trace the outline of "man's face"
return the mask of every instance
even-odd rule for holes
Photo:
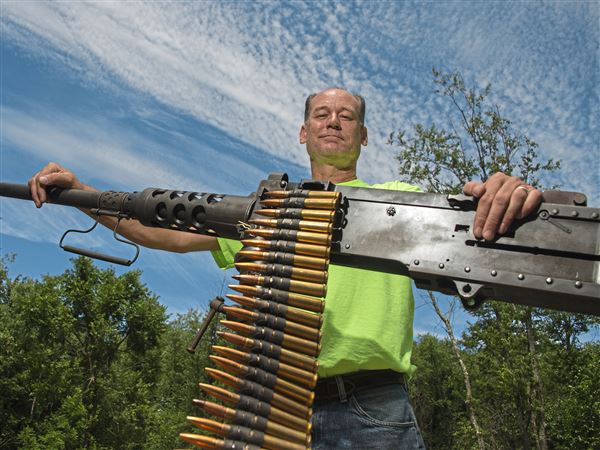
[[[346,91],[338,89],[331,89],[318,94],[312,99],[307,121],[302,125],[300,132],[300,144],[306,144],[311,160],[319,164],[333,165],[341,169],[354,164],[360,155],[361,145],[367,145],[367,130],[360,121],[359,117],[360,103],[353,95]]]

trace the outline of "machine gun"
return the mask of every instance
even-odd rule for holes
[[[137,219],[144,225],[239,240],[246,236],[247,224],[255,219],[261,201],[274,192],[283,192],[276,219],[280,228],[298,229],[303,219],[298,211],[306,205],[312,191],[335,191],[341,194],[333,229],[330,257],[330,263],[406,275],[414,280],[417,287],[459,296],[467,309],[477,308],[486,298],[526,305],[600,316],[600,209],[587,207],[584,194],[549,191],[544,193],[544,201],[533,215],[515,222],[505,234],[492,241],[477,240],[471,231],[477,200],[463,195],[447,195],[347,187],[311,180],[290,183],[286,174],[273,174],[260,183],[257,191],[247,197],[151,188],[138,192],[93,192],[52,188],[47,192],[50,203],[90,209],[97,216],[109,215],[120,219]],[[0,183],[0,195],[31,200],[28,186]],[[62,245],[66,232],[60,244],[66,250],[120,264],[130,264],[134,261]]]

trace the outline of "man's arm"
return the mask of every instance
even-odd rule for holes
[[[217,241],[214,237],[159,228],[146,227],[136,220],[122,220],[117,231],[124,237],[140,245],[150,248],[182,253],[196,251],[210,251],[219,249]],[[46,187],[53,186],[91,191],[97,191],[96,189],[81,182],[71,171],[51,162],[34,175],[28,182],[31,194],[36,207],[40,208],[47,200]],[[113,217],[101,216],[99,222],[110,229],[114,229],[117,219]],[[88,210],[81,210],[93,219],[98,218]]]
[[[476,238],[482,238],[486,240],[492,240],[498,235],[504,234],[514,220],[525,217],[534,212],[542,200],[542,192],[525,183],[518,177],[505,175],[504,173],[498,172],[493,175],[484,183],[472,181],[465,184],[463,190],[466,195],[471,195],[479,199],[473,226],[473,233]]]

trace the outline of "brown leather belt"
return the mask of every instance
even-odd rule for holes
[[[346,396],[350,396],[352,392],[388,384],[405,384],[405,379],[404,374],[390,370],[371,370],[369,371],[361,371],[339,376],[343,382],[345,392]],[[315,400],[327,400],[341,397],[338,385],[337,377],[326,377],[318,380],[315,390]]]

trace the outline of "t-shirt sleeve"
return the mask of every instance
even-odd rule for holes
[[[216,238],[219,246],[219,250],[210,251],[216,263],[220,268],[224,269],[228,269],[234,267],[234,260],[236,253],[242,248],[242,244],[239,240],[235,240],[220,238]]]

